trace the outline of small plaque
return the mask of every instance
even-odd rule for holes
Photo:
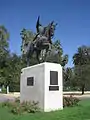
[[[58,72],[56,71],[50,71],[50,85],[58,85]]]
[[[49,86],[49,91],[58,91],[59,90],[59,86]]]
[[[34,77],[28,77],[27,80],[27,86],[33,86],[34,84]]]

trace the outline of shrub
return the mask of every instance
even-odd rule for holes
[[[11,113],[12,112],[14,114],[18,114],[29,113],[33,113],[40,112],[40,108],[38,106],[38,102],[33,102],[35,101],[30,102],[32,101],[29,102],[25,101],[27,102],[20,103],[20,101],[18,97],[16,100],[11,102],[11,101],[8,100],[2,103],[2,107],[8,107]],[[70,96],[71,97],[63,97],[63,107],[66,107],[78,105],[78,103],[80,100],[78,98]]]
[[[33,113],[41,111],[40,110],[38,106],[38,102],[33,102],[35,101],[31,102],[26,102],[20,103],[20,100],[18,99],[16,99],[15,102],[13,102],[7,101],[2,103],[2,107],[8,107],[11,113],[12,112],[14,114],[18,114],[29,113]]]
[[[34,113],[39,111],[40,110],[38,106],[38,102],[33,102],[35,101],[31,102],[23,102],[21,105],[24,111],[27,111],[29,113]]]
[[[23,114],[24,111],[23,110],[21,106],[19,105],[20,106],[16,105],[15,105],[13,106],[12,106],[10,111],[14,114]]]
[[[6,102],[5,100],[2,104],[2,107],[10,107],[11,105],[11,104],[8,99]]]
[[[16,104],[17,103],[20,103],[20,98],[19,97],[15,99]]]
[[[75,106],[79,104],[78,103],[80,100],[78,98],[74,97],[73,98],[70,94],[70,97],[63,97],[63,107]]]

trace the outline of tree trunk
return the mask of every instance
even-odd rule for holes
[[[85,85],[82,85],[82,89],[81,87],[82,91],[82,96],[84,93]]]

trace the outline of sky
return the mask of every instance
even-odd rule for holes
[[[10,34],[10,48],[11,52],[14,52],[18,54],[18,55],[21,54],[20,48],[21,42],[20,30],[21,32],[22,28],[24,28],[32,30],[34,32],[36,32],[36,28],[35,27],[38,15],[40,15],[40,20],[43,26],[47,25],[50,21],[54,20],[58,23],[58,25],[55,32],[54,40],[55,40],[59,39],[61,43],[64,53],[69,55],[69,59],[68,66],[73,66],[72,57],[77,51],[78,47],[85,45],[90,46],[90,0],[0,0],[0,25],[4,25],[6,27]]]

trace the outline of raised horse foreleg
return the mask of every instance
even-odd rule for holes
[[[49,47],[48,45],[45,52],[44,61],[45,63],[47,59],[47,54],[49,51]]]
[[[39,58],[41,51],[42,50],[37,50],[36,52],[36,56],[38,63],[40,63],[40,59]]]

